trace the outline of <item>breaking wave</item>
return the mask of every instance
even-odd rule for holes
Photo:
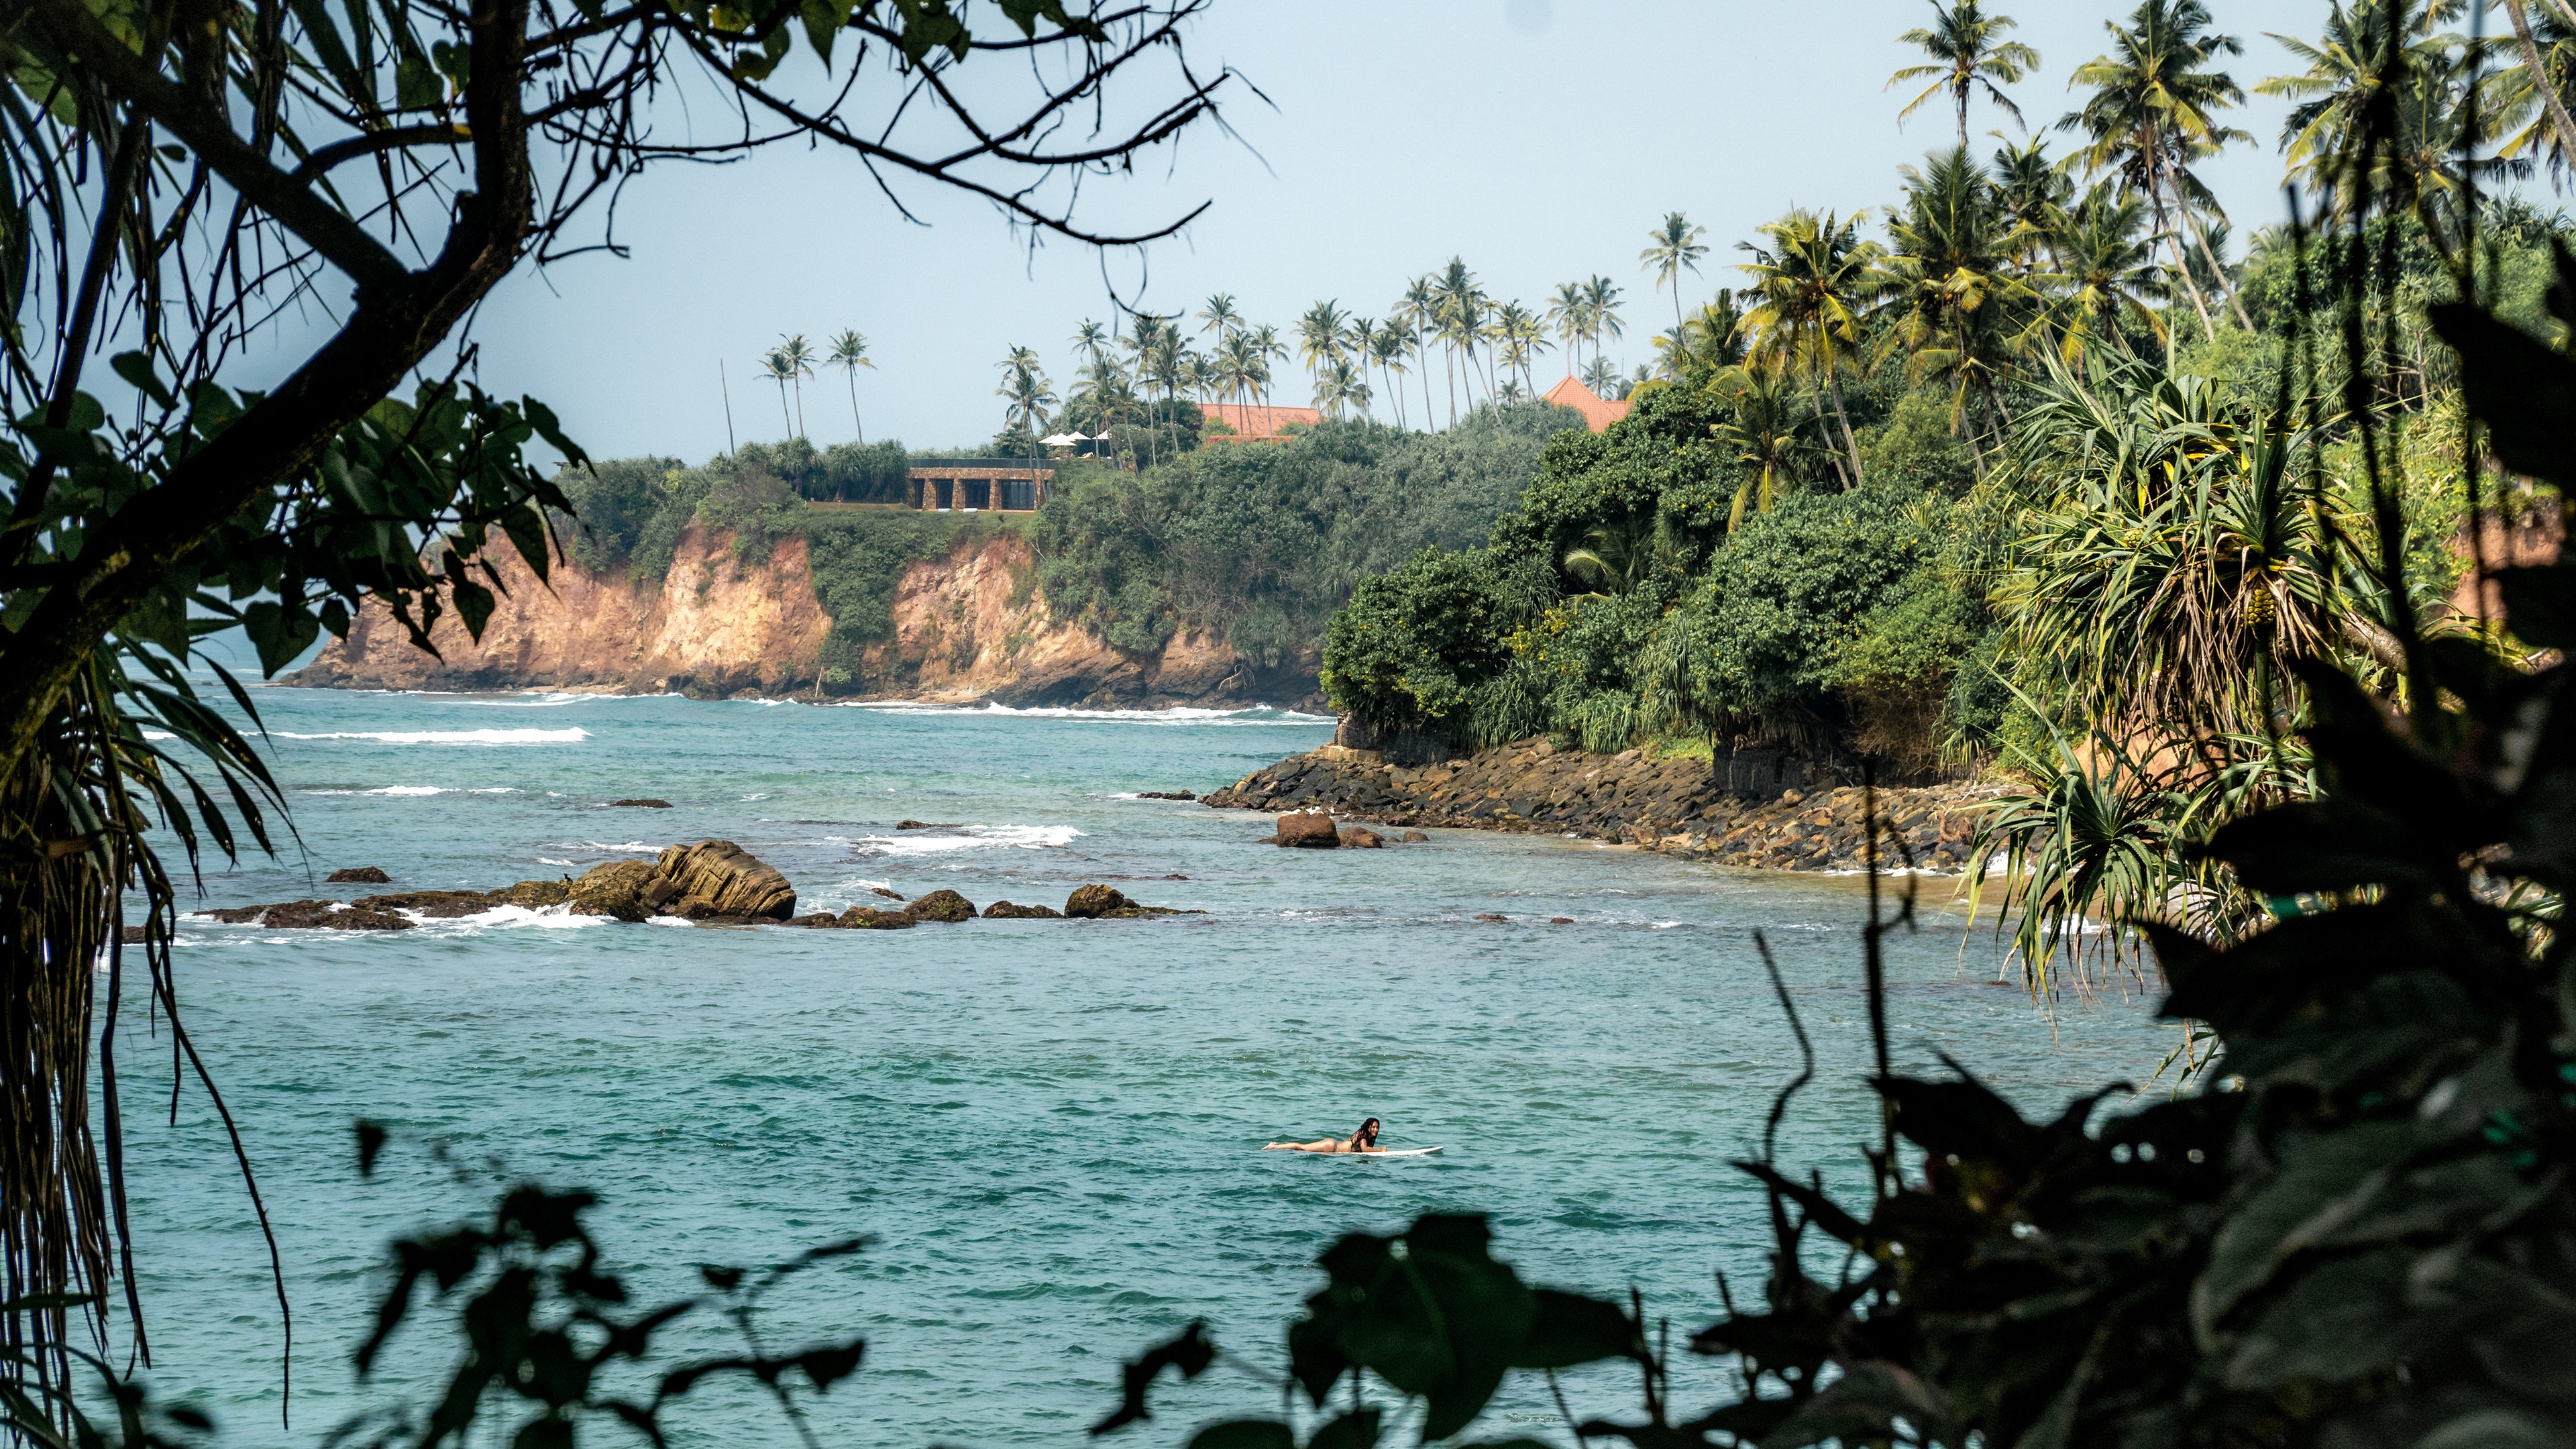
[[[364,740],[394,744],[518,745],[571,743],[589,739],[589,732],[578,727],[562,729],[494,729],[395,731],[350,731],[307,734],[279,731],[279,738],[303,740]]]
[[[1032,849],[1064,847],[1086,833],[1069,826],[967,826],[957,828],[964,833],[909,833],[899,836],[865,835],[853,844],[863,853],[901,858],[942,854],[987,847],[1010,847]]]

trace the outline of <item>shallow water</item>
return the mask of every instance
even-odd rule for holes
[[[1208,915],[1150,922],[993,921],[892,933],[639,927],[518,910],[386,936],[186,924],[177,959],[187,1020],[240,1122],[277,1230],[295,1317],[293,1431],[279,1431],[281,1329],[253,1216],[203,1092],[188,1087],[168,1127],[169,1035],[132,1010],[123,1023],[135,1205],[158,1384],[194,1395],[245,1440],[308,1442],[362,1405],[397,1399],[446,1366],[445,1342],[412,1341],[366,1386],[348,1370],[390,1235],[472,1210],[486,1188],[454,1183],[422,1144],[600,1194],[609,1248],[651,1293],[685,1291],[693,1262],[753,1262],[863,1232],[875,1245],[785,1290],[770,1313],[771,1342],[856,1331],[871,1340],[864,1370],[814,1408],[826,1443],[1072,1443],[1114,1400],[1118,1361],[1197,1316],[1254,1367],[1277,1368],[1281,1328],[1318,1281],[1310,1260],[1342,1230],[1394,1228],[1426,1209],[1490,1212],[1502,1254],[1536,1279],[1612,1292],[1634,1284],[1684,1332],[1714,1312],[1713,1269],[1758,1285],[1762,1201],[1733,1169],[1798,1056],[1752,944],[1767,934],[1824,1061],[1783,1132],[1782,1158],[1849,1177],[1875,1118],[1857,1083],[1867,1043],[1855,883],[1723,870],[1558,838],[1439,832],[1427,847],[1299,853],[1257,845],[1268,818],[1132,797],[1137,790],[1212,788],[1327,738],[1330,722],[1272,711],[1137,713],[862,708],[650,698],[397,695],[276,690],[258,695],[304,850],[207,879],[207,905],[514,882],[712,836],[731,839],[788,873],[806,911],[867,901],[870,884],[1054,904],[1087,880]],[[1992,941],[1927,902],[1922,932],[1890,941],[1892,1033],[1901,1064],[1950,1052],[2033,1106],[2151,1068],[2167,1044],[2136,1001],[2063,1011],[2053,1028],[1995,976]],[[1221,1368],[1128,1438],[1175,1443],[1195,1420],[1274,1406],[1273,1390]],[[678,1415],[691,1444],[793,1442],[774,1410],[722,1390]],[[1441,1157],[1388,1163],[1261,1153],[1264,1140],[1339,1134],[1374,1113],[1392,1145],[1444,1145]],[[372,1184],[355,1177],[350,1123],[368,1115],[404,1134]],[[1634,1402],[1626,1382],[1572,1376],[1580,1413]],[[1556,1416],[1520,1390],[1494,1427],[1548,1434]],[[328,869],[374,864],[396,887],[322,887]],[[1681,1365],[1686,1401],[1714,1389],[1706,1365]],[[627,795],[670,799],[670,811],[605,808]]]

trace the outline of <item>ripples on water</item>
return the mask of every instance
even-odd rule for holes
[[[208,878],[213,906],[350,892],[319,883],[336,866],[382,865],[404,889],[506,885],[718,835],[784,869],[809,909],[842,909],[879,885],[1053,904],[1087,880],[1209,915],[1156,922],[994,921],[893,933],[648,929],[510,909],[388,937],[187,924],[177,962],[188,1018],[242,1124],[278,1227],[296,1314],[294,1441],[443,1367],[444,1341],[362,1390],[347,1371],[387,1237],[477,1205],[415,1151],[397,1148],[376,1184],[355,1181],[349,1124],[361,1114],[604,1199],[601,1227],[651,1291],[685,1290],[694,1261],[751,1261],[862,1232],[878,1242],[778,1302],[777,1340],[854,1328],[872,1339],[864,1370],[817,1408],[830,1443],[1070,1443],[1112,1400],[1118,1360],[1194,1318],[1265,1366],[1332,1236],[1449,1208],[1493,1213],[1501,1252],[1542,1280],[1609,1291],[1635,1284],[1685,1331],[1713,1312],[1712,1270],[1758,1285],[1761,1199],[1731,1170],[1796,1056],[1750,941],[1765,929],[1826,1060],[1784,1134],[1783,1157],[1850,1176],[1873,1116],[1856,1083],[1866,1051],[1854,884],[1723,871],[1558,838],[1439,832],[1429,847],[1293,853],[1258,845],[1269,818],[1131,797],[1141,789],[1209,789],[1327,738],[1330,722],[1287,713],[868,708],[654,698],[409,696],[269,690],[258,697],[308,855]],[[168,1037],[133,1012],[123,1033],[136,1213],[159,1382],[194,1391],[240,1436],[277,1436],[279,1326],[250,1212],[202,1094],[186,1091],[174,1130],[143,1105],[168,1087]],[[2053,1033],[1994,973],[1993,947],[1935,911],[1920,936],[1892,941],[1892,1013],[1901,1060],[1920,1067],[1946,1049],[2031,1103],[2150,1068],[2164,1048],[2136,1001],[2063,1013]],[[1130,1438],[1172,1444],[1199,1418],[1264,1411],[1274,1393],[1220,1369]],[[1264,1140],[1341,1133],[1380,1115],[1390,1145],[1445,1145],[1435,1159],[1381,1163],[1260,1153]],[[691,1444],[788,1442],[786,1428],[753,1402],[718,1396],[686,1414]],[[1634,1402],[1628,1382],[1574,1377],[1595,1410]],[[1495,1429],[1550,1433],[1554,1413],[1513,1401]],[[1708,1365],[1681,1364],[1687,1400],[1715,1387]],[[630,795],[670,799],[670,811],[603,808]]]

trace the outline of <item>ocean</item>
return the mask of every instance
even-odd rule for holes
[[[872,1243],[781,1288],[760,1322],[768,1346],[863,1333],[864,1367],[808,1409],[826,1444],[1073,1444],[1115,1401],[1121,1360],[1199,1318],[1230,1358],[1121,1437],[1177,1445],[1196,1422],[1275,1409],[1285,1324],[1321,1281],[1312,1259],[1346,1230],[1392,1231],[1426,1210],[1489,1213],[1498,1252],[1537,1282],[1642,1296],[1682,1337],[1716,1314],[1715,1273],[1759,1293],[1763,1199],[1737,1169],[1799,1057],[1753,944],[1769,939],[1822,1061],[1784,1126],[1780,1156],[1848,1186],[1873,1135],[1858,881],[1729,871],[1567,838],[1458,832],[1384,851],[1286,852],[1260,843],[1270,819],[1136,794],[1213,788],[1328,738],[1331,721],[1272,709],[1130,713],[538,695],[414,695],[277,689],[256,692],[296,833],[279,858],[208,863],[203,906],[548,879],[705,837],[731,839],[788,874],[804,911],[878,901],[870,887],[1056,905],[1086,881],[1201,914],[1150,921],[984,921],[887,933],[637,925],[512,909],[380,935],[184,922],[175,956],[185,1020],[240,1125],[277,1236],[293,1319],[292,1367],[252,1208],[205,1092],[183,1081],[170,1123],[171,1034],[133,1001],[120,1024],[135,1229],[155,1391],[208,1409],[234,1442],[312,1443],[357,1412],[419,1402],[454,1350],[424,1319],[403,1331],[370,1381],[351,1370],[396,1235],[487,1211],[500,1183],[521,1177],[598,1193],[597,1228],[641,1299],[691,1291],[699,1263],[761,1263],[856,1234]],[[1891,1035],[1900,1065],[1925,1070],[1946,1051],[2035,1111],[2113,1079],[2144,1080],[2173,1039],[2139,991],[2042,1012],[1998,975],[1999,946],[1927,886],[1918,929],[1889,938]],[[796,1443],[773,1404],[722,1385],[673,1413],[681,1444]],[[1374,1114],[1389,1146],[1443,1146],[1441,1156],[1379,1163],[1260,1151],[1266,1140],[1343,1135]],[[1482,1432],[1567,1438],[1541,1391],[1508,1388]],[[1628,1375],[1569,1374],[1578,1414],[1633,1406]],[[355,1172],[352,1123],[366,1116],[397,1134],[372,1182]],[[1679,1401],[1712,1400],[1723,1371],[1675,1352]],[[673,1351],[739,1351],[714,1323],[673,1338]],[[325,887],[328,870],[372,864],[395,885]],[[622,797],[667,798],[673,809],[611,808]]]

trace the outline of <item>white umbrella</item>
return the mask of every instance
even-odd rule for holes
[[[1087,440],[1085,436],[1078,433],[1049,435],[1038,440],[1042,446],[1068,446],[1074,443]]]

